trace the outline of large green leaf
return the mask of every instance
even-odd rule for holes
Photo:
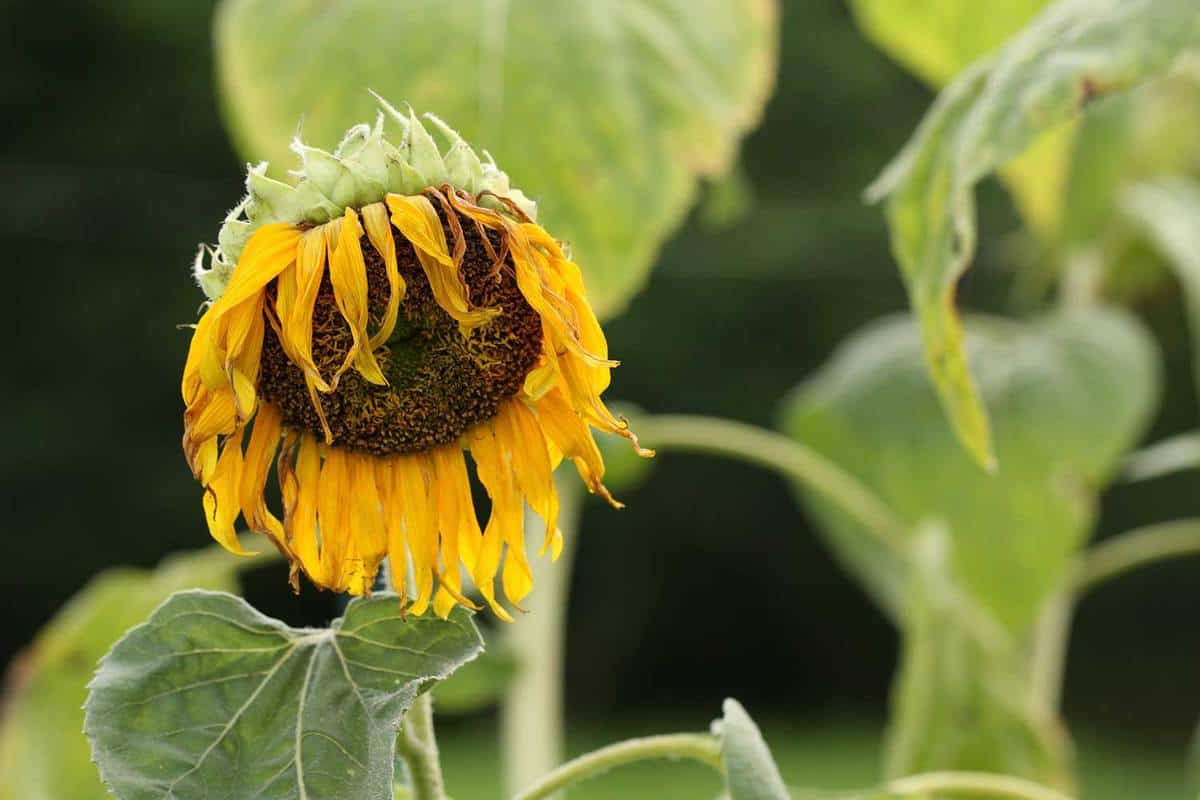
[[[943,519],[950,531],[954,577],[980,606],[1015,632],[1026,628],[1086,537],[1094,521],[1096,495],[1109,478],[1121,454],[1135,442],[1154,408],[1160,376],[1154,344],[1132,319],[1118,312],[1098,310],[1051,317],[1034,324],[987,319],[973,320],[967,342],[983,394],[994,413],[1001,469],[992,476],[974,468],[943,423],[937,399],[925,378],[917,329],[909,319],[879,320],[844,343],[825,366],[791,398],[786,410],[785,431],[857,476],[912,527],[929,518]],[[904,567],[837,508],[810,497],[831,546],[897,620],[906,608]]]
[[[1048,0],[994,0],[985,4],[968,0],[850,0],[850,6],[860,27],[880,47],[932,85],[944,85],[968,64],[1000,47],[1050,1]]]
[[[218,548],[171,557],[156,569],[114,568],[94,577],[50,622],[15,663],[9,676],[0,731],[0,800],[102,800],[109,797],[99,780],[82,727],[86,688],[97,662],[127,629],[141,622],[173,592],[194,587],[233,591],[236,587],[236,569],[248,563]]]
[[[440,0],[346,0],[333,5],[315,0],[224,0],[216,24],[219,74],[227,116],[240,149],[251,160],[268,159],[280,170],[291,161],[286,149],[302,117],[304,137],[317,145],[334,146],[349,125],[373,119],[377,110],[368,87],[393,101],[442,116],[476,146],[488,149],[519,186],[540,204],[539,221],[572,244],[601,315],[618,311],[643,281],[660,244],[679,223],[695,197],[698,177],[720,177],[731,168],[740,137],[758,122],[775,75],[778,13],[775,0],[631,0],[617,3],[570,0],[447,2]]]
[[[973,0],[851,0],[850,4],[864,33],[886,52],[935,87],[941,88],[971,63],[994,52],[1048,4],[1049,0],[997,0],[983,4]],[[1052,238],[1060,225],[1064,209],[1062,199],[1075,139],[1075,126],[1068,124],[1040,136],[1026,151],[1001,168],[1001,174],[1026,222],[1045,238]]]
[[[1026,148],[1038,135],[1077,115],[1083,107],[1103,95],[1126,90],[1167,72],[1184,49],[1200,45],[1200,6],[1191,0],[1061,0],[1042,13],[1023,32],[995,54],[972,65],[943,91],[910,142],[871,189],[872,198],[886,198],[894,254],[900,265],[922,333],[929,370],[955,432],[978,463],[992,466],[994,457],[988,416],[966,362],[960,319],[954,306],[954,287],[973,257],[976,240],[974,184]]]
[[[294,629],[260,614],[236,596],[202,591],[176,593],[143,624],[129,632],[104,659],[90,687],[85,726],[103,781],[120,800],[218,798],[390,800],[393,796],[395,740],[399,722],[418,692],[475,657],[483,645],[467,611],[458,608],[446,622],[432,617],[404,618],[395,594],[352,601],[344,616],[327,629]]]

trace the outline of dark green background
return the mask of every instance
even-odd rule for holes
[[[240,196],[243,169],[223,133],[215,96],[210,35],[211,3],[147,0],[101,3],[7,1],[0,6],[0,234],[5,335],[0,337],[3,533],[0,539],[1,661],[7,661],[64,600],[99,569],[119,563],[152,564],[166,553],[208,544],[196,487],[180,454],[178,379],[192,321],[201,298],[187,275],[198,242],[212,240],[224,213]],[[696,218],[668,244],[648,288],[609,329],[613,353],[623,360],[610,394],[653,411],[703,412],[771,426],[783,395],[823,361],[836,343],[869,319],[906,307],[879,212],[860,203],[860,191],[905,140],[932,95],[863,39],[837,0],[785,2],[781,76],[763,127],[746,143],[744,164],[757,196],[748,216],[731,228],[716,231]],[[614,707],[716,706],[726,694],[801,717],[834,711],[881,715],[896,652],[891,628],[831,562],[779,478],[735,463],[666,453],[622,513],[589,504],[572,598],[568,682],[574,713],[603,713]],[[1200,708],[1199,562],[1164,565],[1125,578],[1084,601],[1072,643],[1066,703],[1070,721],[1113,727],[1181,754]],[[984,239],[979,263],[960,293],[968,307],[1005,310],[1015,219],[1003,192],[991,185],[982,196]],[[1169,392],[1152,438],[1194,427],[1196,418],[1178,299],[1169,286],[1139,309],[1155,328],[1168,359]],[[1107,494],[1103,531],[1200,511],[1193,473]],[[332,609],[329,596],[307,591],[298,603],[290,597],[278,568],[251,576],[248,593],[263,609],[292,620],[318,620]]]

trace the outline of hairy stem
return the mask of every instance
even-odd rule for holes
[[[1058,791],[1024,779],[997,774],[969,772],[933,772],[915,775],[890,781],[884,788],[889,793],[901,795],[931,795],[935,793],[952,792],[958,794],[971,794],[996,798],[1012,798],[1016,800],[1074,800],[1068,796]]]
[[[553,769],[564,757],[563,671],[565,627],[571,572],[581,510],[581,491],[573,475],[566,479],[555,478],[561,503],[558,526],[564,537],[564,546],[557,563],[551,563],[548,556],[532,560],[531,566],[537,589],[526,602],[527,614],[505,630],[518,666],[518,672],[505,695],[501,709],[501,742],[509,792],[515,792]],[[545,527],[539,517],[526,510],[526,525],[530,546],[540,548]]]
[[[710,417],[681,415],[649,415],[638,418],[635,426],[642,440],[649,446],[661,449],[677,449],[726,455],[772,469],[833,501],[846,513],[862,524],[890,549],[899,554],[906,553],[908,526],[876,495],[853,476],[811,449],[783,435],[740,422]]]
[[[1150,525],[1109,539],[1099,544],[1083,556],[1075,582],[1075,593],[1080,594],[1113,577],[1154,562],[1183,555],[1200,555],[1200,519],[1193,518]]]
[[[652,759],[688,759],[706,764],[719,772],[723,772],[720,744],[712,735],[687,733],[662,735],[633,739],[613,744],[571,760],[544,776],[525,791],[517,793],[514,800],[543,800],[572,784],[588,779],[619,766]]]
[[[405,716],[400,734],[397,738],[397,750],[408,767],[410,789],[413,800],[445,800],[445,792],[438,747],[434,731],[432,700],[430,693],[426,692],[417,697]]]

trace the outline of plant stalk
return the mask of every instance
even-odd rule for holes
[[[505,630],[517,664],[517,673],[504,697],[501,708],[501,745],[509,792],[515,792],[552,770],[564,757],[564,717],[563,678],[565,626],[573,559],[577,540],[582,497],[580,487],[572,476],[556,476],[560,507],[558,526],[564,537],[563,551],[555,564],[548,556],[531,559],[535,590],[526,602],[527,614]],[[527,508],[525,513],[528,542],[535,552],[540,549],[545,529],[544,522]]]
[[[970,794],[996,798],[1011,798],[1015,800],[1074,800],[1071,797],[1058,791],[1024,779],[998,774],[970,772],[933,772],[915,775],[890,781],[884,788],[888,793],[909,796],[931,796],[945,793]]]
[[[413,800],[445,800],[445,790],[438,747],[434,731],[432,697],[428,691],[416,698],[404,718],[402,729],[397,739],[397,750],[404,760],[408,768],[409,786]]]
[[[1098,544],[1083,556],[1074,589],[1076,594],[1080,594],[1113,577],[1157,561],[1184,555],[1200,555],[1200,519],[1192,518],[1150,525],[1112,538]]]
[[[647,415],[636,420],[635,426],[642,440],[650,447],[704,452],[728,456],[769,468],[823,495],[860,523],[897,555],[906,555],[908,548],[908,526],[876,495],[853,476],[815,451],[781,434],[736,421],[710,417],[685,415]]]
[[[567,762],[540,778],[534,785],[516,794],[514,800],[544,800],[570,785],[590,778],[619,766],[652,759],[688,759],[705,764],[723,773],[720,744],[712,735],[687,733],[662,735],[628,740],[610,745]]]

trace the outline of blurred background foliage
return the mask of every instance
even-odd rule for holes
[[[139,0],[92,5],[14,0],[6,4],[0,76],[4,106],[0,232],[8,259],[9,329],[2,345],[10,373],[3,399],[3,491],[9,531],[0,543],[0,591],[5,601],[0,659],[9,663],[68,597],[104,566],[155,564],[165,554],[207,543],[196,488],[178,451],[178,375],[199,296],[186,274],[197,242],[211,240],[225,211],[236,201],[243,172],[222,125],[216,98],[211,3],[168,4]],[[782,479],[729,461],[665,453],[620,513],[589,504],[584,520],[571,601],[566,681],[571,718],[641,731],[702,723],[725,695],[739,695],[764,724],[789,779],[829,785],[862,785],[861,775],[836,777],[837,751],[873,765],[874,737],[897,661],[897,639],[887,619],[839,566]],[[778,85],[761,127],[744,143],[737,180],[722,183],[667,243],[644,289],[607,327],[613,352],[624,361],[610,394],[649,410],[722,415],[774,428],[790,390],[830,360],[838,344],[880,316],[907,308],[879,211],[861,204],[861,191],[904,143],[932,98],[931,91],[867,40],[841,0],[784,3]],[[1180,561],[1130,575],[1085,599],[1072,636],[1064,704],[1089,764],[1089,743],[1117,738],[1123,744],[1095,751],[1157,767],[1177,794],[1200,700],[1196,669],[1200,646],[1186,624],[1200,612],[1195,562]],[[1155,159],[1169,159],[1173,171],[1195,158],[1184,135],[1196,93],[1184,83],[1105,105],[1083,125],[1074,159],[1120,135],[1150,137],[1113,171],[1063,169],[1089,231],[1112,241],[1105,264],[1139,264],[1110,285],[1148,325],[1162,356],[1163,400],[1125,399],[1127,417],[1150,414],[1148,441],[1195,428],[1197,416],[1184,299],[1152,244],[1112,216],[1117,190],[1098,191],[1085,179],[1156,175]],[[1006,315],[1031,308],[1049,281],[1035,279],[1063,262],[1059,222],[1047,223],[992,182],[980,190],[981,243],[975,266],[958,291],[961,306]],[[1111,489],[1096,497],[1100,534],[1200,512],[1190,473]],[[333,615],[333,598],[307,590],[296,603],[282,588],[283,566],[267,564],[242,575],[247,596],[258,608],[293,623],[323,622]],[[1089,473],[1112,471],[1113,449],[1085,434],[1090,417],[1053,434],[1079,447]],[[975,53],[951,51],[917,64],[902,53],[935,51],[919,42],[892,48],[926,79],[940,84]],[[859,399],[841,410],[869,420],[904,401],[890,385],[845,387]],[[717,213],[731,193],[748,189],[750,204],[742,216]],[[1067,537],[1080,535],[1079,510],[1054,510]],[[982,48],[1002,41],[1010,28],[977,30]],[[1141,340],[1123,349],[1131,363],[1145,361]],[[932,398],[911,369],[906,387]],[[51,639],[28,658],[54,659]],[[1108,792],[1120,798],[1121,779],[1109,774]],[[1022,213],[1042,236],[1023,234]],[[826,748],[804,750],[792,734]],[[871,2],[856,9],[868,26]],[[952,459],[949,439],[935,458]],[[1152,103],[1165,117],[1138,110]]]

